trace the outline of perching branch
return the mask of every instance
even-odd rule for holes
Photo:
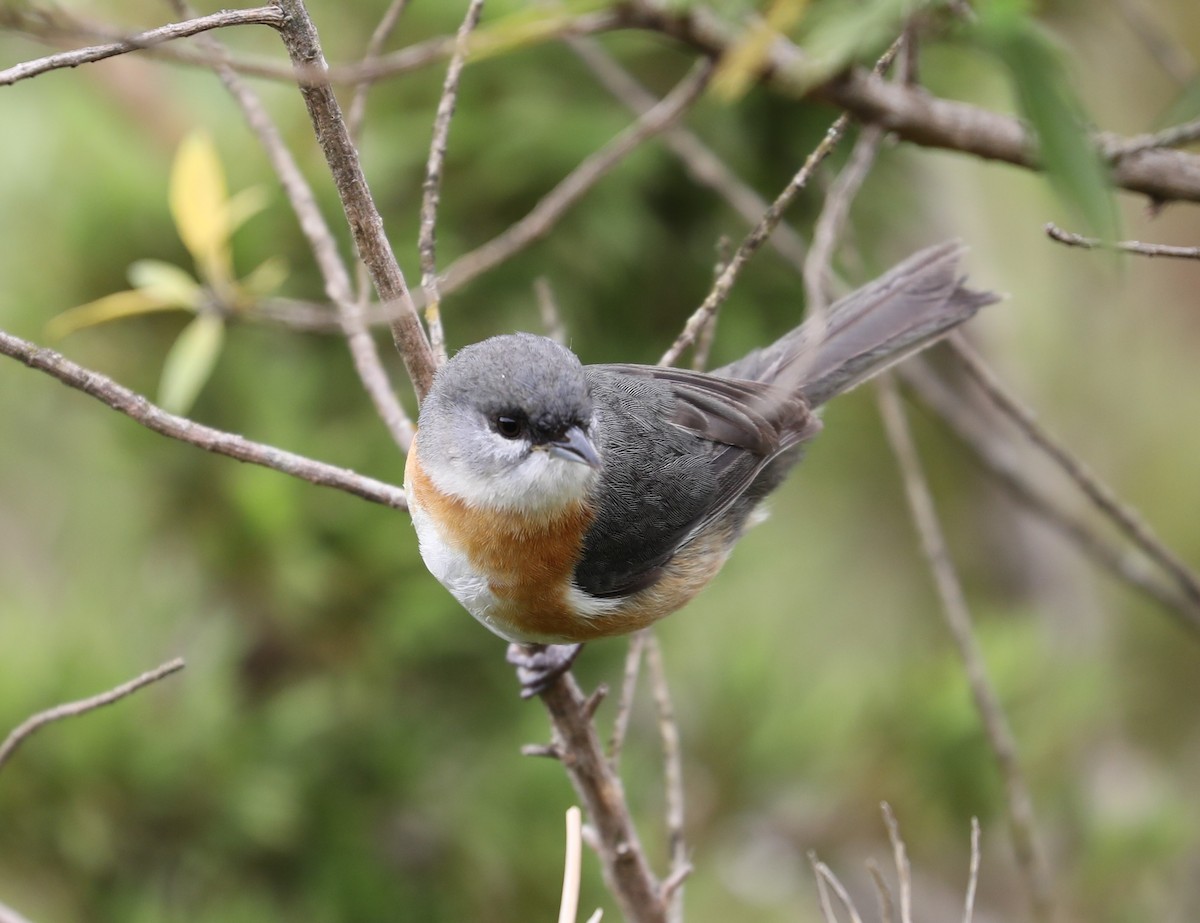
[[[0,354],[14,358],[31,368],[47,373],[64,384],[86,393],[145,427],[162,435],[194,445],[207,451],[275,470],[317,485],[335,488],[367,500],[400,510],[408,509],[402,489],[356,473],[197,423],[189,419],[171,414],[153,404],[145,397],[118,384],[106,376],[78,365],[53,351],[0,331]]]
[[[1059,243],[1084,249],[1101,249],[1121,251],[1149,257],[1164,257],[1194,260],[1200,259],[1200,247],[1186,247],[1161,244],[1150,244],[1132,240],[1108,242],[1095,238],[1091,238],[1063,230],[1053,223],[1048,223],[1045,227],[1047,236]]]

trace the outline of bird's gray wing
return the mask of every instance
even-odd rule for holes
[[[750,489],[765,466],[815,432],[819,425],[800,397],[776,395],[772,386],[669,368],[633,365],[588,366],[587,370],[598,419],[593,435],[605,464],[593,498],[597,515],[586,537],[583,558],[574,575],[577,586],[594,597],[621,596],[652,585],[676,551],[692,537],[711,525],[737,532],[759,498]]]

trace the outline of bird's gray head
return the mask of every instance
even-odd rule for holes
[[[495,337],[462,349],[438,371],[419,416],[419,454],[423,468],[439,489],[475,505],[537,514],[548,513],[587,498],[601,462],[590,436],[595,416],[584,369],[572,351],[541,336],[518,334]]]

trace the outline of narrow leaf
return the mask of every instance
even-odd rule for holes
[[[179,309],[179,304],[172,300],[165,300],[139,289],[114,293],[62,312],[47,323],[46,332],[49,338],[57,340],[79,330],[123,318],[161,311]]]
[[[268,198],[266,190],[260,186],[253,186],[242,190],[231,197],[225,204],[225,235],[227,240],[249,219],[263,210],[267,206]]]
[[[200,391],[211,375],[222,346],[224,337],[224,321],[216,314],[200,314],[181,332],[166,356],[159,391],[159,404],[170,413],[187,414]]]
[[[134,287],[150,297],[166,303],[172,303],[182,307],[194,308],[199,304],[201,293],[201,286],[191,275],[181,268],[165,261],[149,259],[137,260],[129,266],[127,273],[130,282]]]
[[[171,211],[181,239],[195,260],[200,273],[211,276],[213,282],[228,280],[231,275],[228,241],[227,192],[224,173],[212,137],[202,132],[194,132],[184,139],[176,155],[171,175],[169,198]]]
[[[273,292],[283,285],[288,275],[288,266],[286,261],[279,257],[270,257],[250,272],[241,282],[241,288],[248,294],[254,296],[261,296]]]
[[[1070,86],[1062,53],[1043,30],[1012,0],[987,4],[981,10],[976,33],[1006,66],[1021,112],[1037,136],[1042,165],[1054,190],[1095,235],[1111,241],[1119,236],[1119,221],[1106,165],[1089,134],[1084,108]]]

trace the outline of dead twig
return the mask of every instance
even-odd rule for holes
[[[317,485],[335,488],[367,500],[400,510],[407,509],[404,490],[356,473],[197,423],[189,419],[166,412],[141,395],[116,383],[108,377],[72,362],[60,354],[0,331],[0,352],[91,396],[154,432],[194,445],[207,451],[275,470]]]
[[[576,923],[579,899],[582,857],[582,829],[581,813],[578,807],[572,806],[566,810],[566,839],[563,881],[558,922],[563,923]]]
[[[977,817],[971,817],[970,861],[968,882],[964,904],[963,923],[972,923],[981,860],[980,845],[980,825]]]
[[[1086,249],[1101,249],[1132,253],[1149,257],[1164,257],[1194,260],[1200,259],[1200,247],[1187,247],[1159,244],[1145,243],[1134,240],[1108,242],[1095,238],[1085,237],[1076,233],[1064,230],[1052,223],[1047,223],[1045,229],[1047,236],[1056,241],[1071,246]]]
[[[660,365],[673,365],[688,346],[692,344],[709,319],[726,299],[745,265],[770,235],[800,191],[806,187],[814,171],[841,139],[850,121],[849,116],[844,114],[834,121],[821,141],[805,160],[801,168],[760,218],[756,226],[742,241],[703,302],[689,318],[680,334],[660,359]]]
[[[383,224],[362,171],[361,164],[336,98],[328,81],[327,70],[317,32],[301,0],[272,0],[287,15],[279,31],[300,82],[300,90],[313,124],[316,136],[334,180],[359,256],[367,267],[381,300],[398,309],[391,323],[393,338],[419,399],[423,398],[432,383],[435,361],[404,277],[384,233]]]
[[[614,772],[618,771],[621,753],[626,735],[634,701],[638,679],[647,643],[647,634],[643,631],[635,634],[630,638],[626,656],[621,687],[617,702],[617,708],[607,752],[607,758],[610,766]]]
[[[283,23],[284,16],[276,6],[267,6],[243,10],[228,10],[149,30],[113,42],[55,54],[18,64],[0,71],[0,86],[7,86],[58,69],[69,68],[160,45],[167,42],[200,34],[214,29],[246,25],[267,25],[278,29]]]
[[[882,802],[881,810],[893,852],[893,858],[898,878],[900,906],[900,923],[912,923],[911,894],[911,867],[908,859],[905,845],[900,833],[898,824],[890,806],[887,802]],[[887,893],[890,901],[890,893],[885,889],[884,893]]]
[[[816,878],[823,915],[831,923],[836,923],[837,917],[833,910],[826,885],[834,891],[842,905],[847,911],[851,919],[851,923],[864,923],[854,903],[845,887],[826,863],[819,860],[815,852],[810,851],[808,857]]]
[[[384,45],[392,34],[409,5],[410,0],[392,0],[373,32],[364,51],[360,64],[369,67],[379,59]],[[360,139],[366,111],[367,96],[375,81],[369,78],[356,82],[346,118],[348,130],[352,139],[356,142]]]
[[[60,705],[35,714],[26,720],[9,734],[0,746],[0,768],[7,761],[21,744],[42,727],[55,721],[84,714],[114,703],[184,668],[186,662],[181,658],[176,658],[106,692],[84,699]]]
[[[440,298],[436,265],[436,227],[442,175],[450,125],[456,106],[459,84],[468,49],[467,41],[479,22],[484,0],[472,0],[456,36],[455,47],[447,72],[435,117],[433,132],[427,163],[421,204],[418,248],[422,273],[421,283],[425,298],[424,312],[434,358],[440,364],[446,361],[445,335],[440,315]]]
[[[665,816],[670,867],[667,879],[663,886],[663,900],[668,903],[668,919],[673,923],[680,923],[683,919],[683,883],[690,871],[685,836],[685,801],[682,770],[682,758],[679,733],[658,639],[651,627],[646,634],[646,661],[649,680],[657,710],[659,736],[662,744],[666,811]]]
[[[1173,579],[1193,606],[1200,607],[1200,578],[1156,536],[1153,530],[1133,509],[1129,507],[1076,456],[1038,422],[1033,411],[1012,395],[976,352],[961,336],[955,334],[947,339],[952,348],[951,353],[992,404],[1014,423],[1024,435],[1061,469],[1080,489],[1090,501]]]
[[[920,546],[934,580],[944,617],[965,671],[974,702],[1005,787],[1005,801],[1017,861],[1036,920],[1044,923],[1053,917],[1049,875],[1037,835],[1031,797],[1018,759],[1016,743],[989,676],[972,626],[970,613],[940,528],[933,502],[892,376],[884,374],[877,388],[879,407],[891,447],[901,473],[914,525],[920,538]],[[907,923],[902,882],[902,920]]]

